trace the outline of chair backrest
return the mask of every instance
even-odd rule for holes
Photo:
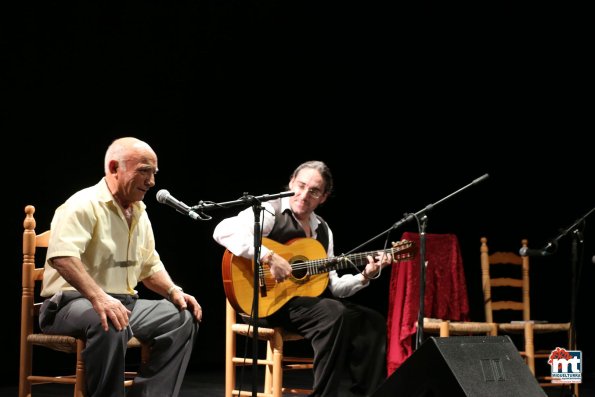
[[[33,215],[36,209],[32,206],[27,206],[25,210],[26,216],[24,222],[23,245],[22,302],[22,316],[21,337],[28,334],[32,333],[34,328],[35,318],[38,314],[40,305],[35,303],[35,283],[43,281],[44,267],[36,268],[36,254],[37,248],[47,248],[51,231],[48,230],[38,235],[35,233],[36,221]]]
[[[520,321],[527,321],[531,320],[530,309],[529,262],[528,256],[522,256],[514,252],[495,252],[490,254],[487,244],[487,238],[482,236],[480,250],[482,273],[482,283],[484,299],[484,305],[486,322],[494,322],[494,312],[507,311],[510,319],[515,318]],[[527,247],[528,241],[524,238],[521,242],[522,247]]]

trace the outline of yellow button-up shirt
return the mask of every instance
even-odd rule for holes
[[[49,297],[61,290],[74,290],[51,265],[50,258],[68,256],[79,258],[89,274],[104,291],[115,294],[136,294],[135,288],[139,281],[165,268],[155,248],[154,234],[143,202],[133,203],[133,218],[130,228],[122,211],[109,190],[104,177],[99,183],[76,193],[56,210],[51,225],[51,234],[47,252],[42,292],[42,296]]]

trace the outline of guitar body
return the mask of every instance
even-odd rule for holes
[[[263,237],[263,245],[272,250],[277,254],[285,258],[294,268],[290,277],[278,284],[272,276],[267,265],[263,265],[263,271],[260,278],[258,309],[258,318],[269,316],[278,310],[293,297],[300,296],[318,296],[324,292],[328,283],[328,273],[311,274],[304,268],[299,269],[293,265],[312,260],[326,258],[327,254],[320,242],[311,238],[302,238],[293,240],[286,244],[281,244],[270,239]],[[251,315],[254,290],[254,265],[253,260],[233,255],[230,251],[226,250],[222,262],[222,269],[224,288],[227,298],[236,311],[249,315]]]

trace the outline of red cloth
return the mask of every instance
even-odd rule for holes
[[[457,237],[453,234],[426,234],[426,281],[424,307],[424,317],[429,317],[460,321],[469,321],[468,299],[462,259]],[[391,274],[387,323],[388,331],[387,364],[388,375],[392,374],[412,353],[412,340],[416,332],[416,325],[419,307],[419,278],[420,274],[419,237],[417,233],[405,232],[401,238],[416,242],[417,248],[417,255],[411,260],[403,261],[393,266]]]

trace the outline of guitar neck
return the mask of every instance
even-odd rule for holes
[[[309,274],[320,274],[332,271],[333,270],[339,270],[353,268],[360,270],[360,266],[363,268],[368,262],[367,256],[375,257],[379,251],[371,251],[369,252],[358,253],[347,255],[343,255],[304,262],[293,265],[295,270],[296,267],[306,267]],[[403,250],[397,246],[393,248],[390,248],[385,251],[387,255],[392,255],[394,260],[400,260],[411,256],[408,254],[398,254]]]

